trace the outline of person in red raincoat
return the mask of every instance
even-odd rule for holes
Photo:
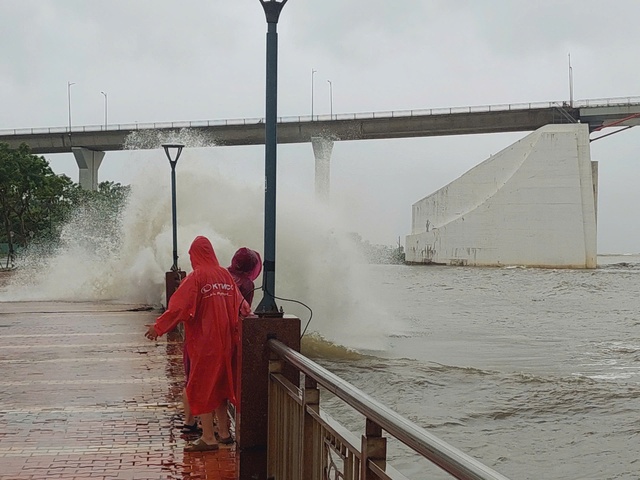
[[[153,340],[175,328],[180,322],[184,322],[185,343],[190,363],[190,372],[186,387],[187,397],[192,414],[200,417],[202,428],[202,436],[192,444],[185,447],[185,451],[199,451],[214,450],[218,448],[213,425],[213,412],[218,418],[218,434],[221,440],[231,438],[227,413],[227,401],[236,402],[232,368],[232,357],[236,344],[239,313],[247,314],[247,307],[228,270],[220,266],[211,243],[206,237],[199,236],[194,239],[189,251],[193,271],[186,276],[172,296],[167,309],[146,332],[146,337]],[[243,303],[243,312],[239,312]]]
[[[262,262],[260,254],[256,251],[246,247],[242,247],[237,250],[232,259],[231,264],[228,269],[247,303],[251,306],[254,296],[255,285],[253,281],[260,275],[262,268]]]

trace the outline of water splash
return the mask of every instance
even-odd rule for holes
[[[117,301],[155,305],[164,304],[164,275],[172,263],[171,194],[165,168],[159,168],[156,162],[142,160],[139,176],[133,180],[127,205],[120,217],[107,222],[98,218],[96,212],[81,212],[64,227],[64,241],[61,247],[49,255],[33,252],[23,259],[23,265],[0,292],[0,301],[32,300]],[[339,215],[311,198],[281,188],[279,192],[276,264],[276,296],[304,302],[313,309],[313,319],[306,333],[319,335],[328,342],[354,349],[373,351],[386,349],[389,336],[396,328],[392,317],[367,286],[366,264]],[[187,272],[191,270],[187,254],[191,241],[198,235],[206,235],[211,241],[222,265],[227,266],[237,247],[246,246],[262,252],[264,189],[263,184],[238,181],[223,175],[211,160],[219,154],[216,149],[186,149],[183,153],[177,174],[178,265]],[[300,317],[304,328],[309,312],[299,305],[279,300],[286,313]],[[188,145],[189,137],[173,138]],[[261,291],[256,291],[256,305],[261,297]]]
[[[213,137],[202,132],[186,128],[176,130],[147,130],[149,129],[135,131],[127,136],[123,145],[123,149],[127,150],[150,149],[161,148],[161,144],[179,142],[188,147],[194,148],[215,146],[216,143]]]

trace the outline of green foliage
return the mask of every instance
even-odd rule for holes
[[[97,192],[84,190],[67,176],[55,174],[44,157],[32,155],[27,145],[23,144],[17,149],[10,149],[7,144],[0,143],[0,243],[8,244],[9,251],[13,252],[18,247],[25,247],[33,241],[55,243],[59,238],[62,227],[78,209],[90,209],[105,215],[110,219],[118,216],[125,203],[130,188],[113,182],[101,182]]]

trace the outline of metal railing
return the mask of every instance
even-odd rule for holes
[[[269,428],[268,453],[269,474],[280,480],[291,479],[316,480],[334,478],[361,480],[381,479],[386,480],[398,480],[407,478],[386,463],[386,438],[382,435],[384,431],[455,478],[463,480],[507,480],[507,478],[399,415],[350,384],[277,340],[268,340],[268,346],[279,358],[270,364],[269,399]],[[367,422],[361,441],[320,409],[319,384],[365,417]],[[286,379],[281,373],[286,361],[304,376],[304,388],[299,388]]]
[[[537,102],[438,108],[374,112],[294,116],[286,116],[278,117],[278,123],[293,123],[323,121],[358,120],[437,115],[512,111],[517,110],[540,109],[559,107],[568,108],[584,108],[617,106],[640,105],[640,96],[612,98],[577,100],[570,103],[566,101]],[[63,127],[48,127],[0,129],[0,136],[48,134],[64,133],[103,132],[129,130],[171,129],[237,126],[264,125],[264,118],[247,118],[192,121],[116,124]]]

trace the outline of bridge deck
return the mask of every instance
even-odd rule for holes
[[[315,116],[281,117],[278,121],[278,143],[307,143],[315,136],[322,136],[337,140],[362,140],[527,131],[533,131],[547,124],[580,122],[589,124],[591,131],[611,125],[621,127],[638,125],[640,121],[640,97],[618,99],[586,100],[569,105],[565,102],[548,102],[521,104],[447,108]],[[150,130],[168,134],[184,129],[190,129],[196,134],[203,146],[251,145],[264,144],[265,130],[263,118],[208,121],[89,126],[0,130],[0,140],[15,149],[22,143],[27,143],[34,154],[71,152],[72,147],[84,147],[92,150],[109,151],[125,149],[132,134],[136,135],[134,149],[159,148],[158,134],[146,135]]]

